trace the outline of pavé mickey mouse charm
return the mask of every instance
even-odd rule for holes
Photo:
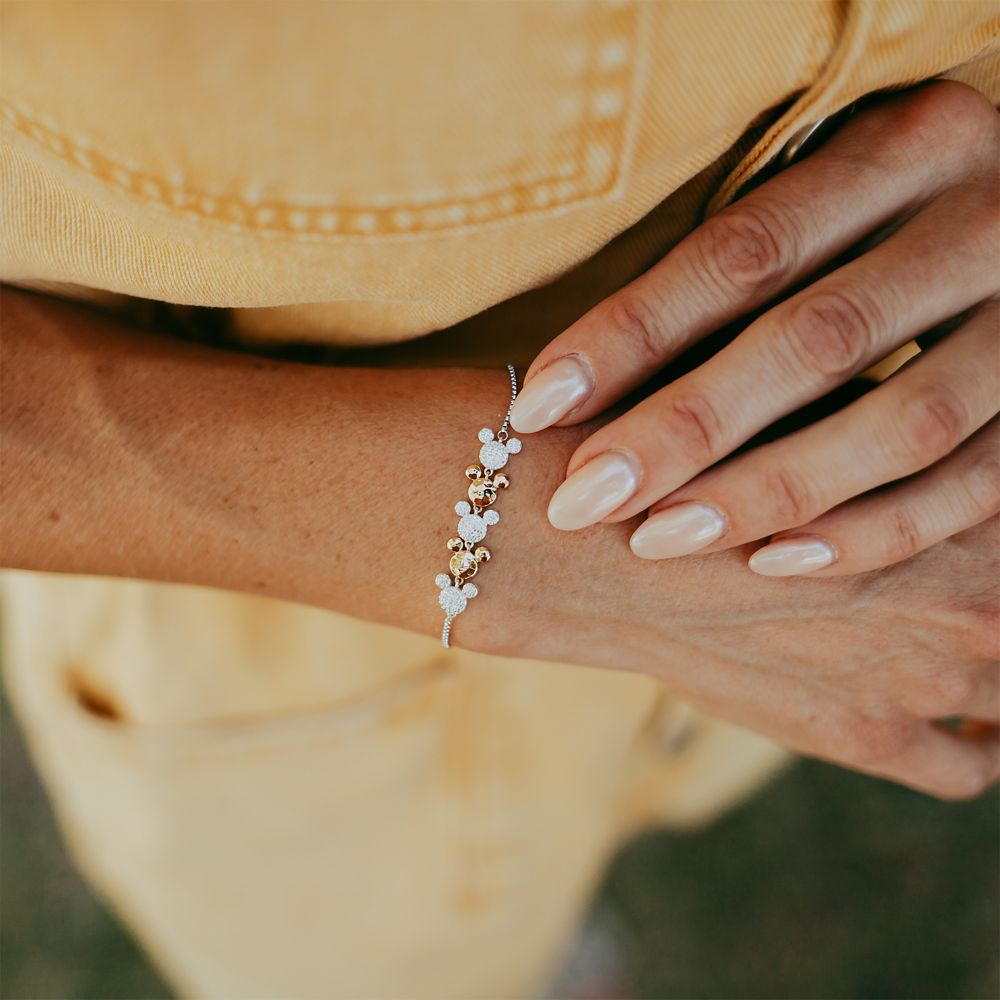
[[[467,601],[477,595],[478,589],[474,583],[461,584],[457,579],[453,581],[447,574],[441,573],[435,578],[437,585],[441,590],[438,600],[440,606],[445,612],[449,619],[454,617],[464,611],[467,605]]]
[[[486,535],[488,527],[499,522],[499,513],[493,510],[485,510],[480,514],[477,507],[472,507],[467,501],[459,501],[455,507],[455,512],[461,516],[458,525],[458,534],[461,540],[471,545],[482,540]]]
[[[521,442],[516,438],[507,438],[506,432],[502,431],[496,440],[492,431],[488,428],[484,428],[478,433],[478,438],[482,444],[479,454],[480,462],[489,470],[499,470],[506,465],[509,455],[516,454],[521,450]]]

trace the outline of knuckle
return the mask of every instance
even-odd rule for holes
[[[955,628],[962,647],[974,656],[1000,661],[1000,597],[995,590],[981,595],[976,601],[970,601],[966,607],[956,614]]]
[[[670,338],[665,328],[661,312],[648,293],[633,287],[627,287],[611,298],[607,303],[608,313],[606,319],[612,333],[620,336],[633,352],[642,360],[661,361],[670,344]]]
[[[701,269],[725,295],[734,293],[756,295],[772,291],[781,285],[790,272],[798,241],[787,214],[759,201],[737,204],[722,211],[703,228],[702,237],[696,243],[697,259]]]
[[[995,514],[1000,509],[1000,455],[994,447],[990,447],[975,457],[961,477],[961,485],[975,515],[979,516]]]
[[[998,134],[998,115],[991,101],[977,89],[959,81],[941,80],[926,88],[930,91],[926,96],[928,116],[950,132],[951,139],[961,149],[969,151],[979,148],[984,138],[995,139]]]
[[[849,295],[837,290],[827,290],[808,297],[793,309],[782,329],[793,364],[823,378],[847,378],[862,368],[873,349],[877,330],[882,326],[876,305],[870,301],[861,301],[856,293]]]
[[[970,114],[982,113],[995,115],[994,107],[988,98],[976,88],[962,82],[953,80],[939,80],[931,83],[925,88],[926,92],[925,99],[940,109],[940,114],[945,117],[964,112]]]
[[[859,716],[848,725],[845,734],[850,741],[851,758],[864,767],[874,768],[890,765],[899,758],[912,743],[915,731],[914,726],[902,717],[889,716],[878,718]]]
[[[965,154],[979,146],[985,135],[992,137],[997,132],[997,113],[987,98],[974,88],[956,81],[940,80],[915,89],[893,106],[890,126],[884,134],[887,142],[907,141],[938,156],[956,153]],[[947,140],[946,146],[942,144],[942,137]]]
[[[813,519],[819,512],[819,505],[813,488],[802,475],[780,464],[763,472],[763,495],[765,499],[764,509],[784,527],[792,527],[801,525]]]
[[[900,718],[886,718],[884,719],[868,719],[865,725],[859,727],[856,735],[858,752],[863,763],[872,767],[889,764],[898,759],[912,743],[914,738],[914,728],[912,724]]]
[[[886,559],[891,562],[902,561],[911,557],[922,550],[922,534],[913,511],[901,505],[893,511],[889,519],[884,535],[886,551]]]
[[[976,693],[976,685],[971,673],[954,667],[949,667],[936,670],[914,680],[912,686],[910,702],[912,709],[922,717],[930,718],[934,717],[941,718],[962,713],[970,704]]]
[[[970,422],[966,404],[956,392],[947,386],[941,384],[932,386],[925,385],[915,390],[901,408],[899,424],[900,445],[903,459],[914,468],[922,468],[949,453],[965,438]]]
[[[811,710],[807,720],[811,728],[816,730],[817,742],[815,752],[839,763],[848,764],[855,761],[857,744],[856,736],[865,719],[859,712],[842,704],[827,704],[822,707],[822,711]]]
[[[717,405],[706,392],[687,392],[670,401],[665,417],[669,432],[678,442],[686,455],[697,463],[708,464],[724,453],[726,442],[725,425]]]

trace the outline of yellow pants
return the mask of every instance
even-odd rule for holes
[[[434,641],[303,607],[195,588],[8,572],[4,579],[7,682],[72,851],[85,871],[185,995],[236,998],[522,997],[534,994],[550,974],[607,859],[624,835],[648,823],[696,824],[751,791],[785,756],[763,738],[694,714],[645,677],[442,650]]]

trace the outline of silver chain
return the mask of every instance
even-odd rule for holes
[[[503,440],[507,437],[511,410],[518,394],[517,373],[513,364],[508,363],[506,367],[509,375],[511,387],[511,394],[509,403],[498,436],[498,440]]]

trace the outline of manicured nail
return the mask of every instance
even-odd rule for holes
[[[638,490],[640,478],[635,462],[622,452],[608,451],[596,457],[572,475],[557,489],[548,506],[548,519],[553,526],[561,530],[576,530],[595,523],[618,508]]]
[[[659,559],[682,556],[698,551],[720,537],[726,531],[726,521],[720,510],[702,503],[688,502],[675,505],[651,515],[631,536],[630,547],[637,556],[647,559]]]
[[[835,549],[826,541],[815,538],[791,538],[773,543],[758,550],[749,558],[749,569],[760,575],[775,577],[789,576],[809,573],[831,565],[838,558]]]
[[[532,378],[518,394],[510,413],[510,423],[516,431],[524,433],[536,432],[552,425],[585,400],[593,390],[593,376],[583,361],[576,356],[568,355],[548,365]]]

